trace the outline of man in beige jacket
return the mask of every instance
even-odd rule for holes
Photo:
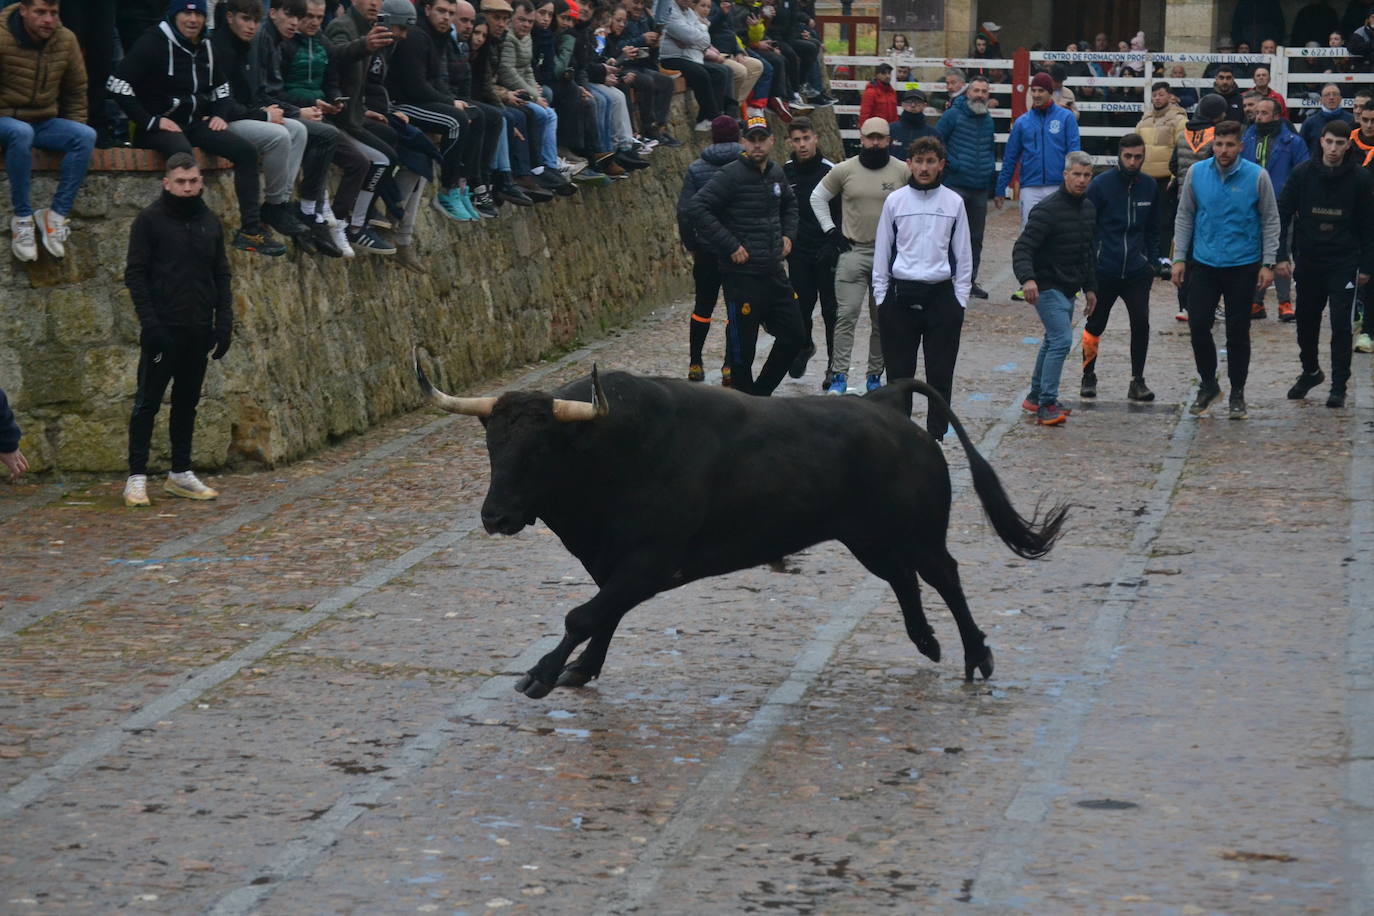
[[[1170,83],[1159,81],[1152,86],[1150,107],[1138,123],[1135,131],[1146,140],[1146,158],[1142,171],[1156,180],[1157,194],[1155,213],[1159,220],[1159,275],[1166,276],[1170,269],[1170,255],[1177,204],[1177,187],[1171,179],[1170,162],[1178,139],[1186,129],[1187,115],[1181,107],[1172,101]]]

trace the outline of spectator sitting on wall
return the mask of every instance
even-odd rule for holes
[[[658,69],[658,33],[653,20],[644,9],[644,0],[623,0],[612,17],[611,30],[614,56],[624,75],[623,79],[634,91],[641,116],[641,132],[647,139],[656,140],[665,147],[674,148],[682,145],[668,130],[669,109],[675,90],[673,78]],[[738,10],[732,10],[732,16],[738,15]]]
[[[663,66],[680,72],[697,102],[697,121],[694,129],[699,132],[709,131],[712,120],[726,110],[725,100],[732,88],[733,80],[728,69],[716,62],[721,57],[711,44],[709,28],[696,13],[694,0],[669,0],[660,49]]]
[[[874,78],[869,83],[862,93],[859,117],[861,123],[872,117],[878,117],[889,123],[897,119],[897,96],[892,84],[892,66],[884,62],[876,67]]]
[[[892,142],[888,150],[894,158],[904,161],[908,158],[907,152],[911,143],[922,136],[938,136],[935,127],[928,123],[925,114],[927,103],[926,95],[918,90],[909,90],[902,95],[901,110],[898,118],[890,124]]]
[[[1320,138],[1326,123],[1336,120],[1344,121],[1354,129],[1355,123],[1353,115],[1344,108],[1339,86],[1333,83],[1327,83],[1321,88],[1320,107],[1307,115],[1302,124],[1300,134],[1312,158],[1321,157]]]
[[[507,103],[533,116],[540,138],[534,165],[530,168],[532,178],[519,180],[520,186],[539,188],[564,196],[576,193],[576,188],[559,170],[557,151],[558,116],[544,97],[533,72],[533,48],[531,34],[534,23],[534,10],[529,0],[514,0],[509,30],[501,44],[496,82],[507,92]]]
[[[1234,43],[1229,35],[1223,35],[1218,38],[1216,46],[1216,54],[1231,54],[1235,52],[1235,47]],[[1222,67],[1232,67],[1232,65],[1219,62],[1213,62],[1208,64],[1203,73],[1203,78],[1214,78],[1218,70]]]
[[[234,164],[234,187],[242,223],[232,242],[235,248],[279,257],[287,250],[262,223],[258,151],[250,141],[228,130],[229,86],[218,67],[213,66],[209,42],[204,39],[207,0],[174,0],[159,27],[145,31],[115,69],[107,86],[131,122],[136,145],[168,156],[197,147],[212,155],[227,158]]]
[[[0,14],[0,73],[6,75],[0,89],[0,146],[4,146],[12,205],[12,250],[19,261],[37,261],[36,232],[51,255],[62,259],[69,230],[69,215],[86,174],[97,132],[88,125],[88,90],[82,54],[75,35],[60,23],[58,0],[22,0]],[[30,199],[32,148],[52,150],[62,154],[61,172],[51,207],[34,212]]]
[[[1345,44],[1349,53],[1360,59],[1358,62],[1360,71],[1374,71],[1374,6],[1371,6],[1363,24],[1350,35]]]

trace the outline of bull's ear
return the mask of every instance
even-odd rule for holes
[[[593,403],[594,417],[599,418],[605,417],[609,412],[609,404],[601,384],[597,365],[594,362],[591,375],[593,392]]]

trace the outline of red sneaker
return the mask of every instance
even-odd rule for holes
[[[1296,316],[1295,309],[1291,301],[1281,301],[1278,306],[1278,317],[1281,322],[1291,322],[1295,320]]]

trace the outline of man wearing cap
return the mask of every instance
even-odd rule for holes
[[[781,167],[769,159],[774,139],[765,117],[750,117],[743,134],[743,155],[721,169],[688,205],[688,215],[699,238],[720,259],[727,311],[727,359],[732,368],[732,386],[746,393],[767,396],[777,387],[803,345],[802,321],[783,265],[799,230],[797,201]],[[776,340],[756,381],[752,373],[758,331],[762,324]]]
[[[966,91],[937,122],[935,128],[945,148],[946,162],[942,175],[943,183],[963,199],[970,230],[973,279],[970,293],[974,298],[985,299],[989,296],[976,282],[980,261],[989,199],[993,193],[997,179],[994,123],[989,110],[990,85],[986,77],[976,75],[969,83]],[[1000,208],[1002,198],[996,197],[996,205]]]
[[[1010,132],[995,190],[995,197],[1002,198],[1018,166],[1020,170],[1020,229],[1024,232],[1031,210],[1040,202],[1060,188],[1063,165],[1069,153],[1081,149],[1078,125],[1073,113],[1055,104],[1053,98],[1054,84],[1050,74],[1042,72],[1032,78],[1030,91],[1032,107],[1015,120]],[[1025,301],[1024,293],[1019,288],[1011,297],[1017,301]]]
[[[906,161],[909,144],[923,136],[937,136],[936,128],[928,123],[924,114],[927,104],[926,94],[919,90],[909,90],[901,96],[901,110],[898,117],[890,123],[891,145],[889,149],[892,156],[901,161]]]
[[[722,283],[720,264],[715,255],[698,237],[689,213],[689,204],[695,196],[722,168],[739,159],[742,152],[738,120],[728,115],[719,115],[711,123],[711,143],[688,168],[677,204],[678,227],[683,247],[693,256],[693,276],[695,292],[695,306],[689,321],[689,368],[687,378],[691,381],[704,381],[703,350]],[[731,371],[728,360],[722,368],[722,382],[728,385],[731,379]]]
[[[832,384],[827,393],[839,396],[847,392],[849,367],[859,313],[872,290],[874,247],[878,222],[886,197],[906,183],[908,173],[905,164],[889,156],[890,134],[889,124],[877,116],[861,123],[860,153],[831,169],[812,193],[809,202],[817,220],[839,253],[836,270],[837,312],[834,351],[831,362]],[[867,365],[866,389],[871,391],[881,386],[884,363],[876,300],[870,302],[871,327]],[[829,201],[837,195],[842,196],[842,226],[836,227],[829,210]]]
[[[892,84],[892,65],[882,62],[876,67],[875,77],[862,92],[859,119],[861,124],[872,118],[877,117],[889,123],[897,119],[897,96]]]

